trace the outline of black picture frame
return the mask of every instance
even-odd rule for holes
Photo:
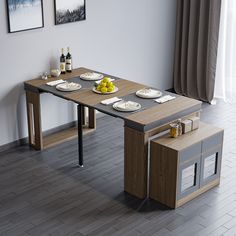
[[[59,9],[63,6],[60,6],[60,0],[54,0],[54,9],[55,21],[55,25],[58,25],[82,21],[86,20],[86,0],[78,0],[78,7],[80,3],[81,4],[80,7],[76,8],[72,11],[72,9],[67,9],[65,6],[65,9],[61,10]],[[69,5],[71,0],[65,0],[63,4]],[[73,4],[76,1],[76,0],[74,0],[73,0]]]
[[[19,3],[20,6],[16,6],[14,5],[14,9],[13,9],[11,4],[19,4],[17,2],[18,0],[13,1],[11,0],[6,0],[6,4],[8,23],[8,33],[13,33],[31,30],[42,28],[44,27],[44,17],[43,4],[43,0],[25,0],[25,2],[21,0]],[[30,22],[30,24],[23,24],[24,20]],[[33,21],[39,20],[35,18],[40,18],[39,23],[39,24]],[[31,6],[32,10],[32,15],[29,15],[30,11],[29,12]],[[30,1],[33,5],[27,5]],[[15,13],[13,16],[13,10],[15,11]],[[16,26],[16,22],[20,25]],[[38,8],[37,4],[41,5]],[[37,11],[37,6],[39,11],[38,13]],[[21,22],[23,26],[20,26]],[[29,14],[24,14],[27,12]],[[32,24],[35,23],[35,26]],[[28,18],[27,20],[25,19]]]

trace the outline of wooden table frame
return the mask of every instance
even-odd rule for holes
[[[148,174],[148,163],[149,149],[148,151],[149,140],[156,135],[165,131],[169,129],[169,124],[178,120],[174,120],[164,125],[157,127],[149,131],[141,132],[127,126],[124,127],[124,140],[125,138],[124,146],[125,152],[124,150],[125,155],[124,166],[124,187],[125,191],[141,199],[147,198],[148,194],[147,190]],[[195,116],[200,117],[200,112],[196,112],[180,118],[185,119]]]
[[[30,146],[31,146],[37,150],[42,150],[47,148],[61,143],[72,139],[77,137],[77,127],[72,127],[68,129],[54,133],[45,137],[43,137],[41,121],[41,114],[40,91],[34,91],[26,90],[26,104],[27,108],[28,128],[29,142]],[[94,109],[89,108],[88,117],[88,123],[86,124],[84,115],[83,124],[83,133],[86,134],[91,132],[96,129],[96,114]],[[83,114],[85,113],[83,108]]]
[[[124,190],[130,194],[144,200],[147,196],[148,166],[148,142],[149,138],[165,130],[169,129],[169,123],[181,118],[192,116],[200,116],[201,102],[186,97],[178,96],[178,98],[167,103],[162,104],[158,108],[157,106],[146,109],[122,118],[124,121]],[[76,137],[82,134],[82,130],[78,132],[77,128],[72,128],[47,137],[43,137],[42,132],[41,121],[40,100],[41,86],[47,82],[40,79],[25,81],[26,98],[28,123],[29,139],[29,144],[37,150],[41,150],[48,147]],[[102,109],[99,110],[96,106],[100,101],[105,99],[104,97],[94,93],[89,88],[85,90],[63,96],[62,98],[77,103],[81,108],[79,115],[83,117],[83,135],[96,129],[96,120],[95,109],[110,115],[113,115],[106,112]],[[139,89],[147,87],[148,86],[121,79],[115,81],[116,85],[119,89],[115,96],[121,97],[133,93]],[[81,74],[92,70],[84,68],[77,68],[72,73],[60,76],[60,79],[68,79],[77,77]],[[84,111],[83,107],[88,107],[88,124],[85,124]],[[114,97],[114,95],[107,95],[106,98]]]

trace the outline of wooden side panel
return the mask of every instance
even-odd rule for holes
[[[28,98],[26,104],[27,108],[27,112],[28,126],[28,133],[29,143],[30,145],[34,145],[34,131],[33,124],[34,126],[33,119],[33,104],[29,102],[29,100]],[[26,96],[27,98],[27,93]]]
[[[41,122],[41,118],[40,99],[40,95],[39,93],[35,93],[30,91],[26,91],[27,114],[28,120],[29,140],[30,145],[34,147],[37,150],[42,150],[43,148],[42,135]]]
[[[150,159],[150,192],[149,194],[151,198],[159,202],[172,208],[176,207],[177,188],[178,164],[178,153],[174,150],[170,149],[158,144],[151,142]]]
[[[40,99],[40,95],[37,93],[35,93],[34,98],[33,111],[34,115],[34,119],[35,137],[35,148],[38,150],[42,150],[43,148],[42,136],[41,119]]]
[[[125,126],[124,143],[125,152],[124,161],[124,190],[129,193],[141,199],[147,198],[147,174],[148,152],[148,135],[144,133],[139,132]]]
[[[88,122],[89,128],[94,129],[96,128],[96,110],[92,108],[89,108],[88,112],[89,114],[88,113],[89,116],[88,117],[89,121]]]

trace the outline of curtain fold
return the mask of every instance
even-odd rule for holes
[[[174,89],[179,94],[198,99],[203,101],[210,102],[212,101],[214,92],[215,77],[219,28],[221,4],[221,0],[177,0],[177,14],[176,37],[174,69]]]

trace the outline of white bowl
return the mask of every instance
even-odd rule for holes
[[[61,73],[61,71],[57,69],[52,69],[51,71],[51,75],[54,77],[59,77]]]

